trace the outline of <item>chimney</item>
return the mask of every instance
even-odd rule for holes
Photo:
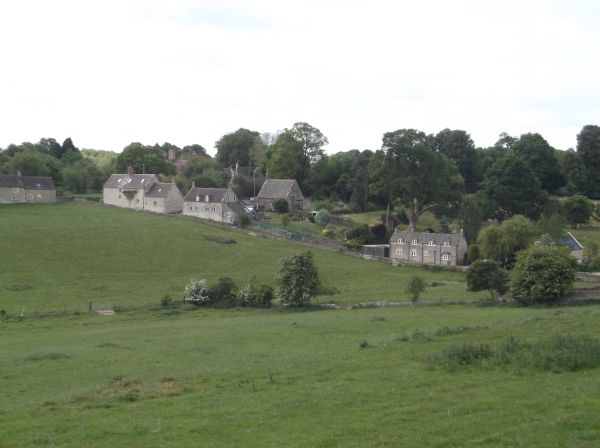
[[[235,174],[239,174],[239,158],[236,162]]]
[[[134,172],[133,173],[133,168],[132,166],[128,166],[127,171],[129,177],[131,178],[133,176]]]
[[[195,182],[196,181],[192,181],[192,187],[190,188],[194,189],[196,187]]]

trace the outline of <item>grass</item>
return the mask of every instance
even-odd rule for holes
[[[600,308],[593,306],[546,309],[445,306],[308,312],[268,310],[194,310],[175,315],[159,313],[124,313],[109,317],[92,315],[42,318],[0,323],[0,376],[4,388],[0,398],[0,438],[3,446],[200,446],[223,447],[306,446],[392,446],[505,446],[526,447],[567,446],[598,446],[600,439],[597,369],[553,373],[531,367],[512,372],[499,369],[462,369],[451,372],[427,367],[427,358],[452,344],[483,344],[496,347],[510,334],[533,343],[557,334],[587,334],[598,339]],[[26,361],[40,353],[40,340],[48,353],[62,353],[66,357]]]
[[[235,232],[191,220],[77,202],[48,204],[23,204],[0,206],[0,226],[10,238],[0,238],[0,309],[12,314],[46,312],[86,312],[89,304],[128,307],[159,303],[162,297],[181,298],[185,284],[194,278],[206,278],[210,285],[223,276],[231,276],[240,289],[254,277],[258,284],[274,285],[274,278],[280,259],[310,249],[294,241],[278,241],[252,235],[250,231]],[[461,272],[425,270],[417,267],[397,267],[310,247],[325,285],[340,290],[338,295],[317,297],[318,302],[351,303],[387,300],[410,300],[404,290],[408,279],[416,273],[443,286],[428,287],[420,299],[426,301],[462,300],[466,297],[485,297],[484,293],[467,293],[464,276]],[[228,239],[234,239],[236,244],[222,244]]]

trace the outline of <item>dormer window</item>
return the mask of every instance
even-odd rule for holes
[[[448,241],[444,241],[444,247],[450,247],[450,242]]]
[[[418,240],[417,239],[413,239],[412,241],[412,245],[416,245],[418,244]]]
[[[434,246],[435,244],[436,243],[432,240],[429,240],[428,245],[430,246]]]
[[[210,202],[210,197],[211,196],[207,195],[205,197],[205,202]]]
[[[404,243],[404,239],[402,238],[398,238],[397,242],[400,244]]]
[[[198,195],[196,195],[196,202],[199,202],[200,200],[200,196]]]
[[[144,183],[146,179],[142,179],[141,182],[141,184],[145,184]]]

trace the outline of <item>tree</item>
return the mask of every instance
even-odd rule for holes
[[[223,136],[214,144],[217,150],[216,159],[222,164],[226,166],[234,166],[238,161],[240,165],[246,166],[250,164],[250,151],[255,143],[255,139],[260,137],[259,132],[241,128],[236,131]]]
[[[319,283],[319,279],[317,269],[314,263],[313,257],[311,252],[307,252],[282,259],[278,273],[276,278],[278,285],[276,293],[282,303],[297,306],[303,306],[309,304],[311,298],[315,296]]]
[[[465,190],[470,193],[475,192],[477,187],[478,179],[476,163],[477,163],[477,155],[474,143],[469,134],[463,130],[451,130],[446,128],[438,133],[434,138],[433,144],[435,150],[440,152],[455,162],[459,172],[463,178],[465,183]]]
[[[517,254],[516,262],[512,271],[510,285],[511,295],[517,300],[523,303],[538,301],[548,301],[560,299],[571,289],[575,279],[576,263],[575,259],[570,256],[567,248],[557,247],[534,247]]]
[[[297,141],[301,143],[305,157],[307,157],[310,163],[313,164],[319,161],[324,155],[324,150],[321,148],[329,143],[327,137],[318,129],[305,122],[298,122],[293,125],[291,129],[283,132],[289,132],[292,137]]]
[[[13,174],[19,174],[26,176],[35,176],[52,177],[56,183],[61,184],[61,172],[63,165],[55,158],[48,154],[44,154],[34,149],[29,148],[15,154],[5,167],[7,172]]]
[[[382,147],[386,152],[386,177],[387,185],[393,197],[398,197],[406,208],[410,223],[411,231],[416,231],[416,226],[419,218],[424,212],[444,206],[450,203],[459,203],[463,186],[463,179],[458,173],[455,165],[444,155],[433,150],[431,137],[422,132],[412,129],[402,129],[384,134]]]
[[[288,202],[283,198],[279,198],[274,201],[273,202],[272,206],[274,211],[281,214],[286,213],[288,212],[289,206]]]
[[[532,243],[535,234],[535,230],[532,223],[527,218],[517,215],[499,225],[491,225],[482,230],[479,235],[478,241],[480,252],[482,258],[491,259],[495,261],[501,266],[507,268],[513,264],[516,252],[524,249]]]
[[[563,204],[564,214],[567,221],[574,229],[583,224],[587,224],[589,221],[594,211],[594,203],[582,195],[575,195],[565,199]]]
[[[353,163],[351,169],[354,174],[351,181],[352,193],[350,200],[350,207],[354,210],[362,212],[366,211],[368,207],[368,192],[369,184],[368,186],[369,178],[368,167],[370,155],[373,154],[369,151],[363,151]]]
[[[524,160],[508,152],[491,166],[488,171],[482,184],[481,194],[487,216],[492,217],[501,221],[511,216],[519,214],[534,218],[538,217],[548,196],[543,192],[539,181],[534,173]]]
[[[309,160],[304,154],[302,144],[296,140],[289,132],[283,132],[277,139],[276,143],[269,147],[266,153],[266,161],[267,177],[272,178],[282,178],[295,179],[302,188],[308,172],[309,164]]]
[[[585,174],[585,184],[582,192],[587,196],[595,199],[600,198],[600,127],[593,125],[586,125],[577,136],[577,154],[581,162]]]
[[[535,174],[539,181],[542,188],[550,192],[554,192],[564,185],[564,179],[562,178],[558,161],[555,156],[555,151],[541,135],[537,133],[528,133],[523,135],[512,144],[512,151],[524,160]]]
[[[563,156],[561,163],[561,170],[566,182],[566,188],[569,193],[580,193],[586,190],[586,171],[581,159],[577,153],[570,148]]]
[[[52,156],[55,158],[60,160],[64,154],[66,150],[53,138],[42,138],[36,145],[40,152],[44,154]]]
[[[493,299],[499,294],[503,294],[507,291],[508,273],[503,269],[501,269],[495,261],[486,259],[475,261],[466,271],[467,286],[469,291],[480,291],[485,290],[489,291],[491,299]]]
[[[411,301],[413,304],[417,302],[419,298],[421,293],[425,290],[426,286],[422,278],[414,274],[409,280],[405,291],[411,295]]]
[[[459,219],[462,227],[464,237],[468,244],[471,244],[476,241],[481,226],[483,215],[475,196],[473,195],[465,195],[462,201],[459,215]]]
[[[134,142],[125,147],[121,153],[117,156],[116,163],[116,168],[117,172],[126,173],[129,166],[133,167],[135,173],[140,173],[165,174],[170,175],[175,174],[175,166],[165,161],[163,152],[159,146],[150,146],[144,145],[138,142]]]
[[[206,149],[202,145],[198,144],[190,144],[192,145],[187,145],[182,148],[177,154],[177,158],[186,158],[190,156],[207,156]]]

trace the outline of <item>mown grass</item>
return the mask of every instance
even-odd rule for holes
[[[236,232],[209,225],[190,219],[176,218],[92,204],[72,202],[51,204],[24,204],[0,206],[0,255],[0,309],[12,314],[52,311],[86,312],[90,303],[129,307],[159,302],[164,295],[176,299],[182,297],[185,284],[194,278],[205,278],[211,283],[225,276],[232,277],[240,288],[255,277],[257,283],[275,286],[274,279],[280,259],[310,249],[294,241],[277,241],[254,235],[250,231]],[[335,287],[340,293],[336,295],[316,297],[319,302],[350,303],[385,300],[408,300],[405,284],[412,275],[421,275],[429,285],[434,282],[443,286],[429,287],[422,295],[423,300],[443,301],[482,297],[486,294],[467,292],[464,275],[459,272],[426,270],[415,267],[396,267],[311,247],[319,271],[326,286]],[[221,244],[223,238],[236,240],[234,244]]]
[[[0,376],[4,390],[0,397],[0,438],[3,446],[201,446],[224,447],[305,446],[351,447],[494,446],[529,447],[566,446],[598,446],[600,439],[598,368],[558,373],[527,367],[515,371],[499,369],[429,369],[427,358],[451,345],[484,344],[495,348],[510,335],[533,344],[561,334],[600,336],[600,308],[594,306],[541,309],[494,307],[441,306],[329,311],[233,310],[194,310],[178,314],[148,313],[125,313],[112,316],[49,317],[0,323]],[[62,353],[66,357],[26,360],[41,353]]]

